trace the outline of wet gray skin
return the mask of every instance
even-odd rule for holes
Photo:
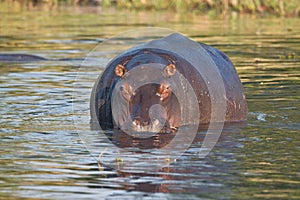
[[[119,109],[126,109],[114,123],[112,115],[111,103],[112,93],[118,81],[122,81],[124,75],[142,64],[159,63],[166,66],[173,65],[178,73],[182,74],[188,81],[191,85],[198,99],[200,117],[199,120],[200,124],[206,124],[211,122],[212,99],[209,93],[208,84],[199,72],[206,69],[207,66],[200,63],[196,66],[191,65],[186,59],[181,57],[173,52],[160,49],[150,48],[146,45],[128,50],[115,58],[108,65],[106,69],[96,83],[94,90],[96,94],[95,98],[90,101],[96,101],[95,107],[91,106],[91,114],[95,113],[102,129],[110,129],[131,126],[134,130],[141,131],[155,131],[163,125],[162,132],[171,132],[178,129],[178,127],[185,124],[180,122],[181,112],[175,108],[180,108],[172,91],[172,87],[167,76],[159,85],[151,85],[141,88],[136,91],[132,91],[130,83],[124,82],[125,91],[122,92],[131,109],[123,108]],[[210,46],[200,43],[198,47],[204,50],[203,54],[198,54],[203,60],[211,59],[216,66],[223,81],[226,94],[224,94],[226,108],[226,112],[224,121],[228,122],[243,121],[247,119],[248,110],[243,86],[230,59],[222,52]],[[161,115],[160,119],[156,118],[151,119],[149,112],[151,105],[160,104],[167,112]],[[176,37],[183,40],[188,40],[179,34],[173,34],[155,42],[160,44],[165,42],[169,43],[173,41],[172,37]],[[163,101],[159,101],[161,96],[156,93],[161,86],[166,90],[170,89],[169,94]],[[123,124],[130,115],[131,118],[130,123]],[[117,70],[118,66],[122,66],[124,70]],[[192,110],[195,105],[189,105]],[[190,99],[187,95],[186,100]],[[187,124],[190,122],[183,122]]]
[[[79,58],[70,58],[52,59],[47,59],[47,58],[36,55],[29,54],[13,53],[6,53],[4,54],[0,54],[0,62],[29,62],[46,61],[71,61],[75,60],[82,61],[85,59]]]
[[[0,54],[0,62],[23,62],[40,61],[46,61],[47,59],[43,57],[35,55],[25,54]]]

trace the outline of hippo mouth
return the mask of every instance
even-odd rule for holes
[[[163,122],[158,119],[154,119],[154,120],[148,123],[142,122],[141,124],[141,121],[135,119],[131,122],[127,123],[125,123],[120,127],[121,129],[122,130],[126,132],[130,132],[130,134],[135,134],[148,133],[152,134],[161,133],[173,133],[177,131],[178,129],[179,128],[170,126],[168,121]]]
[[[131,127],[133,131],[138,132],[150,132],[155,133],[160,132],[163,128],[165,123],[157,119],[153,120],[149,123],[141,122],[140,120],[136,119],[134,120],[133,121]]]
[[[176,127],[171,126],[171,122],[167,119],[167,116],[165,111],[161,105],[157,104],[156,105],[152,105],[149,110],[149,119],[145,121],[142,117],[134,116],[130,117],[122,123],[119,123],[122,125],[119,127],[127,132],[130,132],[130,134],[134,133],[170,133],[174,132],[178,130],[178,128]],[[131,119],[134,118],[133,120]]]

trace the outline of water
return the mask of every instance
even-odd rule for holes
[[[0,151],[0,199],[15,199],[19,198],[38,199],[122,199],[253,199],[300,199],[299,187],[300,183],[299,164],[299,125],[300,41],[299,19],[265,18],[249,16],[217,18],[187,14],[136,12],[97,9],[93,8],[54,8],[48,11],[44,8],[22,9],[15,6],[15,9],[1,8],[0,35],[1,53],[26,53],[38,55],[51,59],[50,61],[18,63],[0,63],[1,100],[0,105],[1,142]],[[249,112],[247,125],[239,124],[226,126],[216,146],[203,160],[198,155],[201,144],[202,133],[198,133],[195,141],[191,146],[175,163],[156,172],[141,172],[147,166],[142,164],[134,171],[117,171],[98,164],[95,157],[91,156],[78,134],[90,134],[87,130],[88,112],[88,99],[93,81],[88,77],[98,75],[101,71],[96,60],[87,65],[81,65],[81,61],[74,58],[83,58],[98,44],[108,38],[132,28],[162,26],[184,33],[196,41],[212,45],[227,53],[234,63],[245,88],[248,102]],[[87,94],[82,98],[74,98],[83,113],[79,114],[72,109],[72,97],[75,85],[76,94]],[[69,58],[63,61],[55,60],[61,58]],[[74,114],[77,121],[74,125]]]

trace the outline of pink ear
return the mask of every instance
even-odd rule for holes
[[[159,96],[161,101],[163,101],[167,99],[167,98],[171,96],[172,90],[170,85],[168,81],[163,81],[157,89],[156,95],[158,95]]]
[[[174,64],[170,64],[166,66],[163,70],[164,75],[167,77],[169,77],[175,75],[176,71],[176,68]]]
[[[126,73],[128,71],[123,65],[119,64],[118,64],[115,69],[115,73],[117,77],[118,76],[122,78]]]

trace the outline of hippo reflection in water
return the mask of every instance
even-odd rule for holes
[[[107,66],[104,72],[98,79],[94,86],[91,98],[91,112],[92,120],[97,121],[103,130],[129,126],[133,131],[166,132],[174,132],[181,126],[190,123],[182,120],[183,113],[181,108],[180,101],[174,92],[174,83],[171,79],[180,73],[188,81],[192,88],[197,99],[194,103],[196,105],[189,105],[189,111],[193,111],[196,107],[199,108],[199,124],[205,124],[218,121],[212,117],[212,97],[211,93],[218,89],[219,85],[212,85],[217,77],[211,77],[207,80],[206,74],[201,71],[210,72],[212,63],[218,72],[224,89],[224,95],[223,96],[226,108],[224,115],[224,121],[228,122],[245,121],[247,116],[247,105],[243,87],[232,63],[226,55],[217,49],[207,45],[194,42],[179,34],[175,33],[165,37],[159,40],[155,40],[128,50],[113,59]],[[136,77],[148,77],[146,68],[156,67],[160,72],[155,82],[151,83],[146,83],[137,88],[128,76],[138,67],[141,69]],[[115,86],[117,89],[117,103],[112,104]],[[116,106],[118,115],[113,117],[113,106]],[[190,97],[186,96],[184,100],[187,104],[191,104]],[[198,59],[202,62],[192,62]],[[185,52],[181,54],[177,52]],[[188,55],[184,57],[181,55]]]

